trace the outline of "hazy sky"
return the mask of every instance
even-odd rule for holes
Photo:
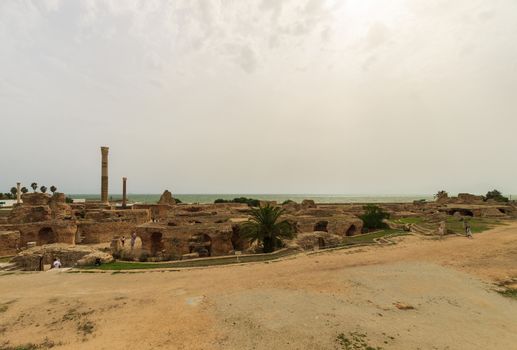
[[[130,193],[157,193],[167,188],[176,193],[299,193],[390,194],[433,193],[440,189],[483,193],[495,187],[507,193],[517,193],[517,1],[513,0],[307,0],[94,1],[42,1],[0,0],[0,190],[6,191],[18,180],[56,186],[68,193],[97,193],[100,189],[100,145],[110,146],[110,192],[121,192],[121,176],[127,176]]]

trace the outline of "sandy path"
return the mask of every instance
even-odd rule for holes
[[[407,237],[394,246],[352,249],[298,257],[277,262],[166,272],[152,272],[125,274],[72,274],[51,272],[0,276],[0,302],[6,310],[0,313],[0,349],[3,342],[12,346],[29,342],[41,344],[46,338],[61,345],[54,348],[74,349],[338,349],[337,336],[343,332],[347,338],[352,331],[364,334],[369,344],[387,349],[445,349],[514,348],[517,343],[517,301],[505,298],[491,290],[490,281],[517,276],[517,222],[476,236],[472,241],[462,237],[454,237],[439,241]],[[393,305],[397,302],[413,306],[414,310],[400,310]]]

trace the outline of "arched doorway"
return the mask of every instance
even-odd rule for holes
[[[206,234],[197,234],[192,236],[189,240],[189,252],[192,253],[197,252],[200,257],[208,257],[212,255],[212,241],[210,237]]]
[[[41,229],[38,233],[37,242],[38,245],[42,245],[56,243],[56,236],[53,230],[49,227],[46,227]]]
[[[328,221],[319,221],[314,225],[314,229],[315,233],[317,231],[324,232],[328,232]]]
[[[319,249],[325,248],[325,242],[323,238],[322,237],[318,237],[318,245]]]
[[[346,232],[346,236],[352,236],[356,234],[357,230],[357,229],[355,225],[351,225],[347,230]]]
[[[153,232],[151,235],[151,255],[155,256],[160,252],[163,250],[162,232]]]
[[[450,216],[451,215],[457,215],[473,217],[474,215],[474,214],[471,210],[463,209],[453,209],[448,212]]]

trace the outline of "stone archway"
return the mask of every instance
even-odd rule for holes
[[[357,229],[355,225],[352,224],[347,230],[345,234],[347,235],[345,236],[352,236],[356,234],[357,233]]]
[[[457,214],[463,216],[465,216],[474,217],[474,213],[470,210],[466,209],[453,209],[448,212],[449,215],[453,215],[453,216]]]
[[[151,247],[150,251],[152,256],[156,256],[158,253],[162,251],[164,247],[163,244],[163,239],[162,241],[163,236],[161,232],[153,232],[150,237],[151,241]]]
[[[54,231],[49,227],[44,227],[38,232],[37,241],[37,245],[42,245],[56,243],[57,240]]]
[[[193,253],[197,252],[200,257],[208,257],[212,255],[212,240],[210,236],[206,234],[194,234],[189,240],[189,253]]]
[[[314,229],[312,229],[316,232],[317,231],[324,232],[328,232],[328,221],[319,221],[314,225]]]

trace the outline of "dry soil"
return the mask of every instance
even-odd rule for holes
[[[359,349],[373,348],[390,349],[517,349],[517,300],[504,297],[493,290],[495,282],[517,277],[517,222],[476,235],[472,240],[462,237],[433,240],[413,236],[401,238],[397,245],[372,247],[302,255],[275,262],[162,272],[117,273],[68,273],[61,271],[0,275],[0,349],[8,349],[28,343],[59,349],[345,349],[347,344],[356,344]]]

